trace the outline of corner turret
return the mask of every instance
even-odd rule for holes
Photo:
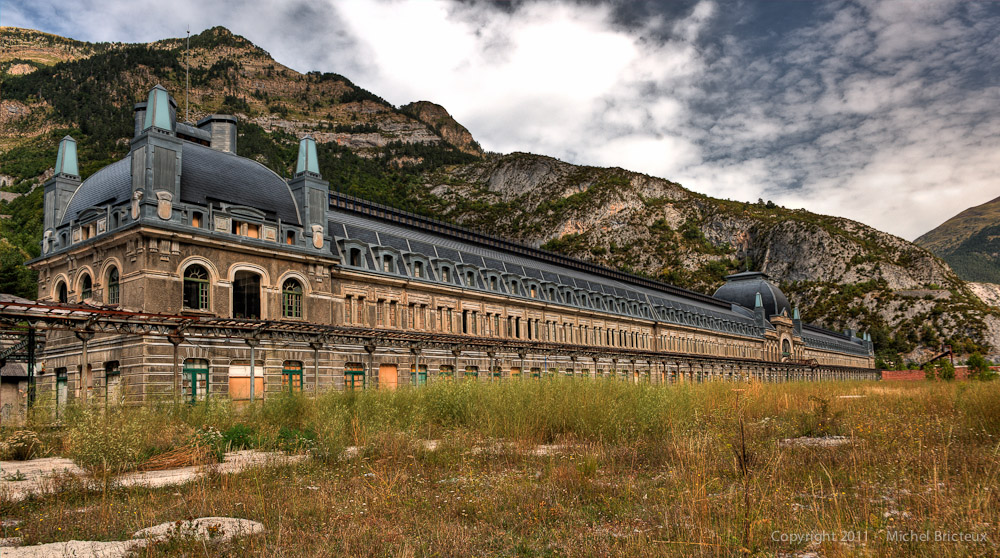
[[[329,198],[329,183],[321,178],[319,171],[316,142],[309,134],[300,140],[295,175],[289,182],[289,186],[299,207],[301,215],[304,235],[311,239],[308,244],[317,249],[323,249]]]

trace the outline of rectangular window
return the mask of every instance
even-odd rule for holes
[[[478,367],[474,366],[467,366],[465,370],[464,377],[467,379],[477,379],[479,374]]]
[[[442,365],[439,369],[438,376],[440,379],[448,381],[454,379],[454,367],[450,365]]]
[[[190,403],[195,403],[199,401],[203,401],[207,398],[209,389],[209,371],[208,362],[203,359],[188,359],[184,361],[183,375],[185,383],[184,390],[185,399]]]
[[[420,365],[418,368],[411,364],[410,371],[411,386],[422,386],[427,384],[427,365]]]
[[[288,231],[286,232],[286,236],[285,243],[288,245],[293,245],[295,242],[295,235],[294,231]]]
[[[63,367],[60,367],[55,369],[56,381],[56,416],[60,417],[67,403],[68,393],[68,379],[67,368]]]
[[[363,364],[357,363],[346,363],[345,365],[344,380],[345,390],[360,390],[365,388],[365,370]]]
[[[197,228],[202,228],[202,214],[198,212],[193,212],[191,219],[191,226]]]

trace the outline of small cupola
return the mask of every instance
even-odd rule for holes
[[[176,103],[165,88],[158,84],[150,90],[146,106],[143,124],[143,131],[153,128],[172,133],[176,131],[176,111],[177,107]]]
[[[318,162],[316,143],[314,139],[311,135],[306,135],[300,141],[295,176],[299,176],[306,173],[310,173],[320,178]]]
[[[57,157],[54,173],[56,175],[62,175],[79,179],[79,175],[77,155],[77,146],[75,140],[71,137],[67,135],[61,141],[58,148]]]

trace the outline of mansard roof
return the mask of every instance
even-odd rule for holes
[[[202,205],[221,202],[252,207],[262,210],[268,218],[277,219],[290,224],[300,224],[299,212],[287,183],[278,175],[257,161],[182,140],[181,201]],[[103,168],[82,183],[74,194],[61,223],[68,224],[90,207],[122,204],[129,201],[132,189],[131,159],[127,157]]]
[[[337,240],[355,241],[371,247],[388,247],[404,254],[417,254],[432,260],[441,260],[473,266],[481,270],[571,289],[588,294],[614,298],[627,304],[636,303],[655,312],[651,319],[723,331],[736,331],[747,334],[756,329],[752,312],[709,296],[545,251],[519,245],[369,202],[334,193],[331,197],[328,226],[329,234]],[[367,267],[378,273],[377,266],[369,259]],[[561,301],[545,300],[551,303],[578,306]]]

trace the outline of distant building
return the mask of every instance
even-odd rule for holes
[[[54,176],[45,184],[43,254],[29,265],[39,272],[39,301],[75,303],[179,317],[220,328],[217,337],[177,340],[178,364],[174,365],[171,343],[161,337],[100,332],[88,340],[84,370],[81,338],[71,333],[48,331],[39,391],[60,400],[88,393],[139,400],[171,391],[174,374],[182,367],[184,397],[226,396],[238,399],[290,389],[354,389],[376,384],[386,387],[459,377],[490,379],[564,374],[664,381],[756,375],[762,378],[869,377],[873,363],[871,341],[803,324],[784,296],[761,272],[736,274],[712,297],[491,237],[332,192],[320,175],[315,141],[308,135],[301,140],[295,176],[287,181],[259,163],[236,155],[237,123],[233,116],[213,115],[193,125],[176,122],[176,103],[159,85],[135,109],[135,132],[129,155],[80,181],[74,139],[67,137],[60,143]],[[253,324],[290,333],[282,338],[231,339],[222,333],[227,326],[253,332]]]

